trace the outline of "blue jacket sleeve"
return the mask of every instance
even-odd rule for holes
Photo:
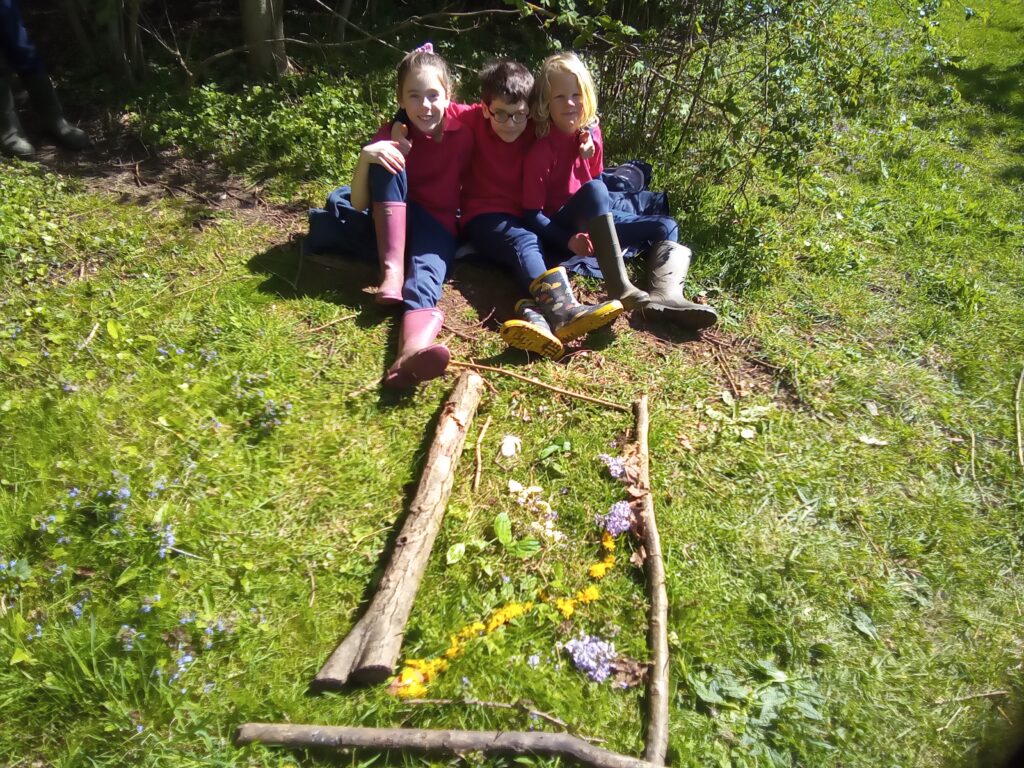
[[[523,219],[526,227],[533,232],[546,243],[564,249],[568,247],[569,240],[575,233],[570,232],[547,217],[541,209],[524,210]]]

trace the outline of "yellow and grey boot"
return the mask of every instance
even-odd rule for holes
[[[500,337],[511,347],[537,353],[551,359],[556,359],[562,356],[564,349],[562,342],[553,334],[547,321],[531,299],[522,299],[515,306],[516,318],[506,321],[500,329]]]
[[[653,244],[648,252],[649,300],[641,303],[640,308],[645,318],[665,320],[683,328],[694,330],[710,327],[718,321],[718,313],[713,307],[688,301],[683,297],[683,289],[690,264],[691,252],[687,247],[671,241],[663,241]]]
[[[14,157],[27,158],[32,156],[36,151],[27,138],[24,133],[16,111],[14,97],[8,82],[5,78],[0,77],[0,150],[3,154]]]
[[[555,267],[537,277],[530,286],[530,291],[554,335],[562,342],[570,341],[611,323],[623,310],[623,305],[617,300],[606,301],[595,305],[584,305],[578,302],[573,294],[567,273],[564,267]]]

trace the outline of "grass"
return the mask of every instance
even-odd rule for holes
[[[1016,457],[1013,394],[1024,357],[1022,114],[1010,77],[1023,65],[1015,34],[1024,21],[1017,6],[986,2],[987,24],[943,16],[942,33],[965,54],[949,91],[925,73],[909,79],[903,108],[843,120],[806,185],[762,178],[732,239],[700,210],[689,223],[699,244],[695,279],[725,309],[721,343],[663,344],[622,322],[569,364],[531,362],[529,372],[555,384],[627,402],[640,390],[651,392],[653,472],[669,577],[673,687],[670,756],[675,765],[990,765],[1021,715],[1020,530],[1024,499]],[[307,683],[359,613],[420,468],[447,381],[398,399],[369,387],[393,355],[394,331],[346,274],[309,265],[294,287],[295,253],[272,220],[219,212],[180,199],[134,203],[38,168],[12,163],[0,167],[3,248],[0,524],[0,638],[0,756],[10,765],[313,765],[331,759],[230,745],[234,725],[247,720],[518,729],[537,724],[518,714],[472,707],[412,705],[377,688],[309,697]],[[602,555],[593,518],[623,495],[597,459],[629,425],[629,418],[492,376],[471,440],[489,415],[482,487],[471,491],[472,453],[464,455],[446,518],[405,638],[406,658],[435,658],[458,629],[510,602],[576,593],[592,583],[585,566]],[[557,647],[582,632],[609,638],[629,657],[644,659],[644,590],[622,539],[616,566],[599,584],[602,597],[566,618],[548,604],[473,642],[429,688],[430,697],[531,702],[621,752],[641,751],[640,694],[588,681]],[[507,492],[508,479],[543,486],[568,542],[522,559],[496,540],[495,516],[509,514],[514,539],[529,538],[531,517]],[[457,356],[521,363],[460,309],[448,321],[476,338],[451,341]],[[769,272],[759,288],[743,287],[737,259],[745,250]],[[522,438],[523,454],[499,464],[492,458],[507,433]],[[369,765],[373,753],[334,761]]]

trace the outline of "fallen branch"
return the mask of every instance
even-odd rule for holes
[[[379,683],[394,674],[408,618],[441,523],[454,481],[454,471],[483,391],[483,378],[476,374],[463,371],[443,408],[416,493],[376,592],[365,612],[317,674],[311,686],[314,690],[340,688],[350,681],[362,683]]]
[[[1022,368],[1018,381],[1015,394],[1014,405],[1016,433],[1018,461],[1020,466],[1024,467],[1024,442],[1022,442],[1022,436],[1020,407],[1022,387],[1024,384],[1024,368]]]
[[[508,731],[483,731],[375,728],[289,724],[245,723],[237,729],[234,740],[240,746],[255,742],[292,748],[368,748],[380,750],[399,749],[450,756],[456,756],[471,752],[482,752],[488,755],[505,754],[517,755],[528,754],[572,759],[583,765],[595,768],[653,768],[651,763],[594,746],[574,736],[563,733]]]
[[[540,381],[535,378],[524,376],[499,368],[475,363],[452,360],[449,365],[477,370],[493,372],[511,377],[566,396],[625,412],[631,412],[629,407],[610,401],[563,389]]]
[[[477,491],[479,486],[482,472],[482,451],[481,449],[483,440],[491,422],[491,417],[489,414],[482,427],[477,439],[475,446],[475,471],[472,486],[472,491]]]
[[[645,492],[641,500],[641,520],[643,545],[646,552],[644,563],[649,601],[648,648],[651,655],[651,665],[647,678],[647,726],[645,740],[645,759],[654,765],[664,766],[668,744],[669,696],[669,659],[667,634],[668,604],[665,569],[651,490],[649,462],[649,425],[648,398],[645,393],[633,405],[636,421],[636,439],[640,464],[639,488]]]

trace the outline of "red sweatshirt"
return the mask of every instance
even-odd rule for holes
[[[588,159],[581,158],[579,152],[579,139],[577,133],[565,134],[552,125],[547,135],[537,139],[529,151],[524,164],[522,207],[527,210],[542,210],[546,216],[553,216],[584,183],[600,177],[603,168],[603,143],[600,130],[596,125],[591,130],[596,152]]]
[[[524,162],[528,151],[536,138],[532,121],[528,121],[522,134],[513,142],[507,143],[492,130],[489,120],[485,117],[481,103],[471,105],[452,104],[450,108],[461,122],[472,132],[474,139],[474,149],[471,163],[463,184],[461,220],[463,226],[476,216],[486,213],[505,213],[518,217],[522,217],[523,209],[521,199]]]
[[[459,208],[462,184],[473,153],[473,133],[454,117],[454,105],[450,105],[446,113],[441,140],[436,141],[413,126],[408,126],[408,136],[413,146],[406,160],[406,170],[409,186],[408,199],[424,208],[450,232],[456,235],[456,214]],[[391,124],[390,122],[380,129],[373,141],[391,139]]]

